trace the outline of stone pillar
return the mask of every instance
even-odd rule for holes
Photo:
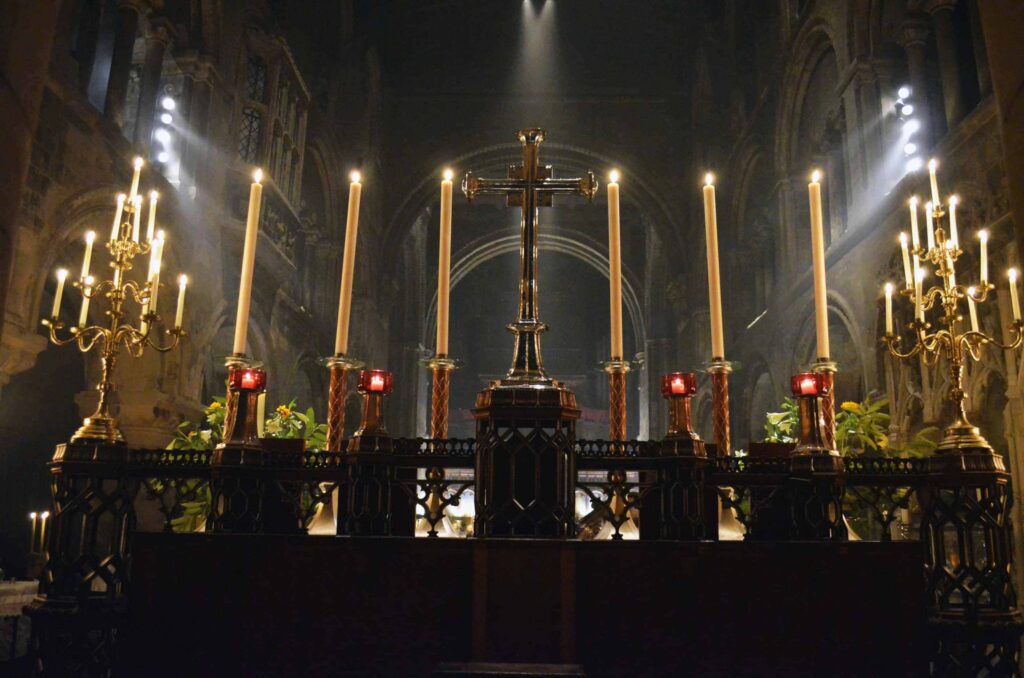
[[[933,0],[927,6],[927,10],[932,16],[935,33],[947,128],[952,129],[963,118],[964,108],[955,35],[953,24],[953,9],[957,0]]]
[[[143,67],[138,114],[135,127],[134,142],[136,147],[146,153],[150,150],[151,134],[159,95],[163,61],[170,38],[169,27],[159,20],[152,19],[146,37],[146,49]]]
[[[108,83],[104,107],[105,116],[120,127],[125,123],[125,107],[134,47],[138,26],[140,10],[135,0],[120,0],[118,5],[115,37]]]
[[[972,45],[975,59],[980,96],[982,100],[992,93],[992,85],[986,45],[981,22],[980,11],[976,3],[972,2],[968,4],[971,26]]]
[[[0,30],[0,44],[5,45],[0,60],[0,124],[5,132],[0,135],[0,156],[4,159],[0,166],[0,205],[5,206],[0,212],[0,338],[3,334],[3,321],[12,262],[15,251],[15,227],[21,196],[29,165],[32,141],[36,130],[41,103],[62,2],[56,0],[48,3],[0,2],[4,20]]]
[[[1016,239],[1018,252],[1024,252],[1024,98],[1021,94],[1024,90],[1024,51],[1020,46],[1020,36],[1024,34],[1024,4],[1016,0],[986,0],[978,3],[987,51],[993,89],[999,114],[1004,165],[1011,209],[1014,217]]]
[[[908,73],[912,90],[912,96],[919,119],[923,120],[923,136],[931,145],[938,136],[937,121],[938,117],[931,108],[926,70],[926,49],[928,33],[928,24],[925,18],[916,16],[910,18],[900,26],[899,40],[906,53]]]

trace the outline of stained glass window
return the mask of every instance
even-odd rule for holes
[[[248,99],[253,101],[262,102],[264,98],[265,94],[267,71],[267,65],[258,57],[250,57],[247,68],[246,95]]]
[[[257,158],[262,120],[261,113],[250,106],[243,109],[238,145],[238,155],[244,162],[254,162]]]

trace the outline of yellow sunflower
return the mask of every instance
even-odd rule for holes
[[[858,412],[861,410],[861,406],[859,403],[851,401],[846,401],[841,404],[841,409],[848,412]]]
[[[276,412],[283,418],[289,418],[292,414],[290,409],[283,405],[281,405],[276,408]]]

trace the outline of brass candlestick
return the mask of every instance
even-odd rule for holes
[[[603,364],[604,371],[608,374],[609,384],[609,441],[621,442],[626,440],[627,424],[626,390],[627,374],[630,370],[630,362],[615,358]]]
[[[974,451],[992,454],[992,448],[977,428],[968,421],[965,405],[966,395],[963,389],[963,369],[968,358],[978,361],[982,347],[989,344],[1008,351],[1021,347],[1024,326],[1015,307],[1015,318],[1011,326],[1013,340],[1005,344],[972,327],[970,331],[961,331],[959,323],[964,319],[959,312],[959,303],[964,299],[971,306],[986,301],[993,286],[987,282],[986,255],[982,257],[982,281],[976,286],[967,287],[957,284],[955,265],[962,252],[957,242],[949,238],[940,223],[946,214],[941,205],[935,205],[932,214],[935,226],[933,247],[913,249],[914,255],[934,265],[941,284],[919,293],[921,274],[914,270],[915,286],[901,293],[915,303],[915,319],[906,326],[913,334],[913,343],[909,350],[901,351],[902,335],[888,332],[881,338],[891,355],[907,361],[921,355],[926,366],[935,366],[941,357],[945,357],[949,365],[950,383],[947,398],[953,402],[955,410],[954,420],[944,431],[944,436],[937,449],[941,453]],[[936,329],[926,318],[933,309],[940,311]],[[891,324],[891,310],[887,310],[887,322]],[[1015,278],[1011,277],[1011,285],[1015,285]]]
[[[835,404],[834,377],[838,367],[836,363],[827,358],[820,358],[811,367],[812,371],[820,376],[822,392],[820,406],[822,418],[822,434],[824,442],[829,449],[836,449],[836,425]]]
[[[327,434],[326,438],[327,450],[334,452],[343,451],[348,373],[364,366],[362,362],[345,356],[340,353],[324,361],[329,371],[330,376],[327,409]]]
[[[160,352],[171,351],[187,333],[179,326],[184,298],[184,278],[179,296],[175,327],[163,330],[164,335],[170,337],[169,343],[162,344],[154,340],[154,329],[162,321],[157,311],[160,259],[164,241],[162,237],[148,238],[144,243],[140,237],[141,199],[125,201],[123,194],[119,199],[118,214],[115,218],[111,239],[106,246],[111,256],[112,279],[96,282],[88,273],[94,236],[87,239],[87,250],[81,278],[71,284],[81,292],[83,306],[78,326],[69,328],[70,335],[62,338],[58,334],[65,326],[58,317],[60,303],[66,271],[59,275],[60,284],[51,317],[41,322],[48,327],[50,341],[59,346],[75,343],[83,354],[99,346],[101,363],[101,377],[96,389],[100,393],[96,411],[84,420],[82,425],[71,438],[71,442],[90,441],[112,444],[124,444],[124,438],[109,410],[109,395],[113,388],[113,372],[122,347],[131,357],[140,358],[148,346]],[[90,302],[101,297],[108,299],[109,308],[106,312],[109,322],[105,325],[86,325]],[[152,253],[150,277],[143,284],[126,278],[132,269],[135,257]],[[129,315],[124,305],[130,299],[140,305],[139,324],[135,326],[122,321]],[[142,159],[136,159],[133,189],[137,188]],[[155,205],[151,205],[150,224],[155,220]]]
[[[444,439],[448,436],[450,388],[451,373],[460,367],[460,362],[443,354],[422,361],[423,365],[432,371],[430,437],[433,439]]]
[[[729,456],[731,453],[729,391],[728,380],[734,364],[721,358],[714,358],[708,366],[712,390],[712,412],[713,434],[718,456]]]

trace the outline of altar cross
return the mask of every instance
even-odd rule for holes
[[[536,128],[519,130],[517,135],[522,147],[522,163],[509,166],[508,179],[481,179],[468,172],[463,181],[462,188],[469,201],[482,194],[499,194],[507,196],[507,205],[521,207],[521,242],[520,249],[521,265],[518,318],[507,327],[516,337],[512,366],[501,385],[553,386],[554,382],[545,372],[541,362],[539,334],[547,329],[538,317],[537,276],[537,231],[539,222],[538,207],[552,205],[553,194],[581,195],[590,201],[597,193],[598,185],[592,172],[581,178],[555,179],[550,165],[539,165],[539,147],[544,138],[544,131]]]

